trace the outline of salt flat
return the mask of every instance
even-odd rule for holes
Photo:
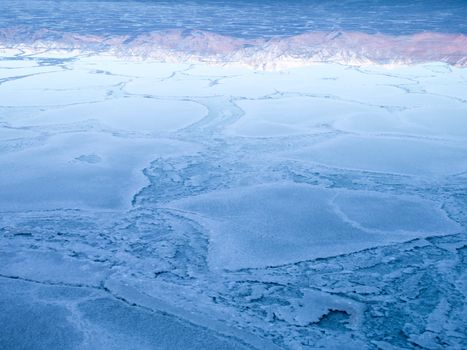
[[[271,71],[231,65],[212,65],[208,63],[168,63],[102,55],[44,52],[0,58],[0,279],[2,314],[0,343],[20,347],[34,338],[39,328],[17,328],[22,319],[36,318],[37,326],[47,330],[36,348],[127,348],[136,343],[138,348],[198,346],[217,349],[412,348],[465,347],[465,251],[467,243],[467,142],[466,136],[467,90],[465,69],[434,62],[415,65],[370,65],[355,66],[325,63]]]
[[[442,141],[434,141],[406,138],[341,136],[305,149],[291,152],[284,156],[299,160],[309,160],[338,168],[365,170],[373,172],[427,176],[453,175],[467,171],[467,149],[463,143],[450,144]]]
[[[0,207],[4,210],[75,208],[90,207],[105,209],[128,207],[135,192],[146,183],[141,171],[152,159],[181,152],[187,154],[186,148],[197,149],[189,144],[170,140],[120,137],[105,133],[89,132],[62,133],[48,137],[46,141],[40,140],[30,145],[21,145],[23,149],[6,152],[1,158],[0,163],[4,169],[9,169],[1,173],[1,192]]]
[[[209,231],[210,250],[208,258],[213,269],[237,269],[251,267],[257,268],[284,264],[344,254],[357,250],[433,235],[446,235],[459,232],[462,228],[447,217],[436,205],[416,198],[408,198],[355,191],[340,192],[301,184],[275,183],[256,187],[246,187],[212,193],[178,201],[171,205],[177,209],[185,211],[187,215],[205,225]]]
[[[90,121],[100,124],[104,128],[116,130],[122,130],[122,132],[137,132],[143,134],[159,134],[177,130],[190,125],[200,120],[207,114],[207,110],[204,106],[191,101],[178,101],[174,102],[170,100],[145,98],[143,97],[126,97],[116,98],[90,104],[81,104],[48,110],[25,119],[19,118],[15,124],[17,126],[55,124]],[[116,110],[111,115],[107,114],[109,110]]]

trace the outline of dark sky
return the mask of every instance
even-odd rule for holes
[[[243,37],[268,37],[293,35],[309,31],[360,31],[369,33],[406,34],[427,31],[458,33],[467,34],[467,1],[414,1],[376,0],[370,1],[344,0],[336,1],[298,0],[251,1],[239,0],[234,1],[204,0],[189,1],[123,0],[104,1],[94,0],[89,1],[5,0],[0,0],[0,29],[21,25],[34,28],[47,28],[61,31],[109,35],[132,34],[175,28],[207,30],[222,34]]]

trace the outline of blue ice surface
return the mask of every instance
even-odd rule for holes
[[[246,38],[259,37],[289,36],[311,31],[357,31],[371,33],[398,34],[410,34],[427,31],[457,33],[467,33],[467,7],[465,1],[460,0],[446,1],[422,1],[356,0],[330,1],[308,0],[252,0],[196,0],[154,1],[140,0],[118,1],[80,0],[76,1],[58,0],[15,0],[11,1],[0,0],[0,29],[21,26],[34,30],[45,28],[61,32],[107,35],[132,35],[175,28],[181,29],[211,31],[220,34]]]

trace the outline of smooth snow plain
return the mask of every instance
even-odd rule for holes
[[[239,67],[149,62],[98,56],[48,57],[46,52],[36,55],[0,57],[0,287],[1,291],[0,344],[2,348],[69,349],[123,348],[284,349],[323,348],[372,349],[465,347],[467,217],[467,70],[437,63],[412,66],[344,66],[330,63],[276,71],[262,71]]]

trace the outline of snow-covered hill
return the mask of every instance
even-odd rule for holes
[[[432,62],[442,62],[457,66],[467,66],[467,36],[461,34],[423,33],[399,36],[353,32],[312,32],[294,36],[269,39],[245,39],[219,35],[211,32],[174,30],[135,35],[114,35],[106,36],[77,34],[53,31],[45,29],[32,31],[23,27],[0,30],[0,52],[22,54],[34,54],[50,51],[57,53],[94,54],[109,54],[129,58],[157,60],[167,62],[208,62],[220,64],[238,64],[267,69],[284,68],[327,62],[356,65],[376,63],[381,64],[412,64]]]

